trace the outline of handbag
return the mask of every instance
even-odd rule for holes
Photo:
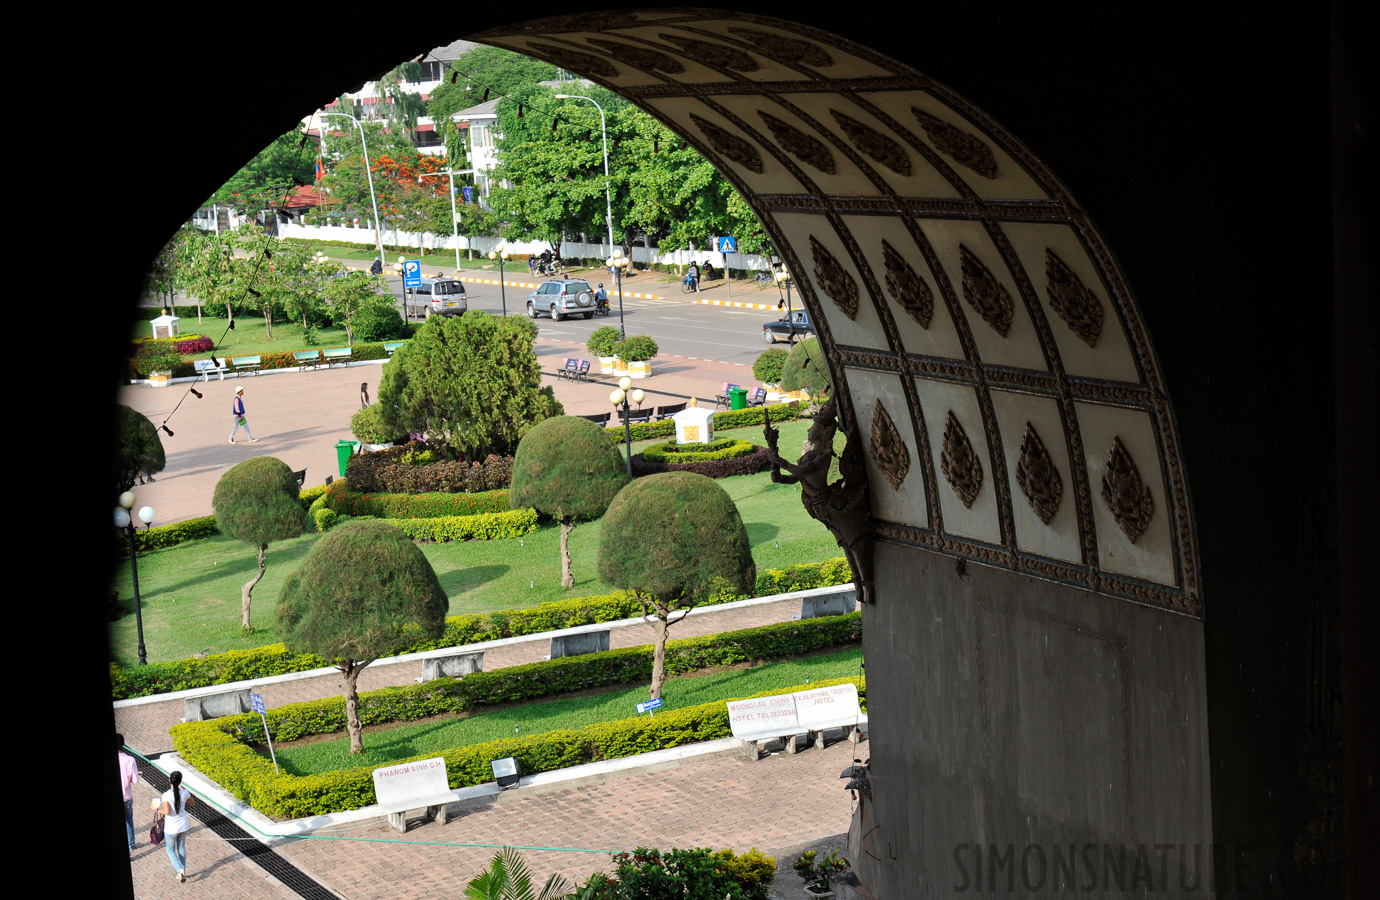
[[[154,806],[154,819],[149,834],[151,845],[156,846],[161,845],[164,837],[165,822],[165,818],[161,811],[159,806]],[[156,798],[154,803],[159,803]]]

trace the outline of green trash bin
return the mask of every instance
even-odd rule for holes
[[[730,410],[741,410],[746,408],[747,404],[747,389],[740,387],[735,387],[729,389],[730,405]]]
[[[348,458],[357,451],[361,442],[348,440],[339,440],[335,446],[337,451],[339,475],[345,478]]]

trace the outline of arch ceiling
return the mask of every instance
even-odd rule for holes
[[[1035,155],[989,117],[949,89],[904,65],[828,33],[776,19],[703,10],[574,14],[485,31],[471,38],[543,59],[609,87],[674,129],[731,179],[767,227],[816,321],[840,395],[844,425],[860,438],[867,461],[877,539],[925,549],[1200,618],[1196,534],[1172,411],[1142,318],[1116,259],[1075,199]]]

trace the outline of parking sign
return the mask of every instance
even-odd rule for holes
[[[404,262],[404,280],[405,286],[410,288],[420,286],[421,272],[420,260],[408,260]]]

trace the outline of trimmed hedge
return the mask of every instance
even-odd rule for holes
[[[375,803],[371,766],[306,776],[276,775],[270,762],[247,745],[264,739],[260,717],[244,714],[211,721],[180,724],[171,730],[175,748],[190,764],[259,811],[270,816],[296,818],[358,808]],[[458,788],[492,781],[491,759],[514,755],[528,774],[730,736],[726,701],[715,701],[647,718],[642,716],[570,730],[559,730],[444,750],[449,787]],[[651,646],[556,660],[412,686],[361,693],[358,714],[364,725],[407,721],[572,690],[621,683],[645,668],[650,673]],[[674,655],[677,672],[702,660],[708,665],[808,652],[859,640],[860,614],[818,619],[668,643],[668,666]],[[268,713],[271,731],[279,742],[343,729],[344,698],[335,697],[277,708]],[[807,688],[854,682],[864,703],[866,684],[862,677],[825,680]],[[808,689],[803,685],[752,695],[771,696]]]
[[[688,471],[715,479],[764,472],[771,468],[767,448],[757,446],[750,454],[736,458],[686,463],[664,463],[647,461],[642,453],[634,454],[632,461],[633,476],[637,478],[661,472],[674,471]]]
[[[643,457],[647,462],[675,464],[733,459],[748,455],[758,449],[752,442],[728,437],[723,437],[707,443],[679,445],[673,440],[648,446],[641,452]]]
[[[523,536],[537,529],[538,515],[535,509],[527,508],[496,513],[462,516],[444,516],[429,518],[401,519],[387,519],[388,524],[393,525],[415,541],[441,542],[503,539]]]
[[[336,512],[353,516],[373,516],[381,518],[422,519],[450,516],[470,516],[510,511],[509,491],[505,489],[476,493],[451,493],[439,492],[417,493],[361,493],[350,490],[348,479],[335,481],[326,492],[325,505]]]
[[[794,403],[786,403],[767,406],[757,406],[735,411],[727,410],[714,413],[714,426],[716,431],[734,428],[756,426],[764,424],[768,411],[774,423],[798,418],[808,413],[805,405]],[[655,422],[637,423],[630,425],[632,440],[640,440],[675,435],[675,422],[668,418]],[[606,436],[615,443],[622,443],[625,439],[622,423],[605,428]]]
[[[418,652],[618,620],[641,616],[641,606],[630,593],[620,591],[610,594],[547,602],[531,608],[447,617],[444,634],[433,640],[420,642],[399,653]],[[203,658],[152,664],[127,670],[111,664],[113,699],[124,699],[307,670],[327,665],[325,661],[311,654],[288,659],[282,643],[256,649],[232,651]],[[761,596],[850,583],[853,576],[845,558],[839,557],[822,562],[758,571],[755,594]],[[701,605],[713,605],[745,598],[726,594]]]
[[[363,493],[476,493],[506,488],[511,484],[513,458],[490,455],[482,462],[445,460],[424,465],[409,464],[403,460],[404,455],[424,453],[428,450],[440,453],[423,442],[413,442],[404,446],[351,456],[347,464],[347,478],[354,489]]]

